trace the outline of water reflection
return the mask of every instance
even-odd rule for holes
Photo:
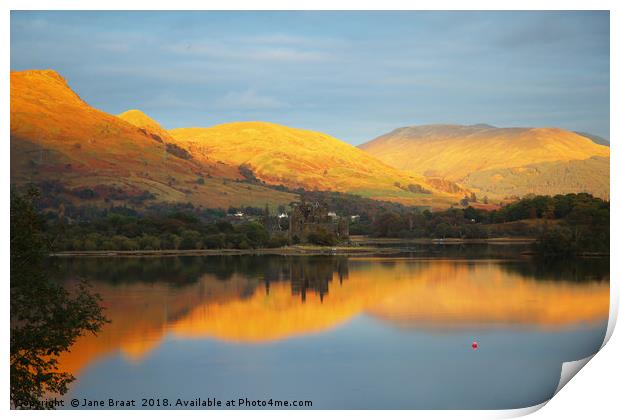
[[[388,258],[226,256],[152,259],[85,259],[63,260],[61,272],[68,273],[62,281],[70,284],[81,277],[90,280],[102,297],[107,316],[113,321],[96,337],[85,336],[79,339],[70,352],[60,357],[64,369],[77,372],[100,357],[118,350],[129,360],[140,361],[168,335],[189,338],[210,338],[232,343],[260,343],[325,332],[364,314],[400,328],[410,329],[429,328],[434,331],[470,328],[506,328],[525,327],[543,330],[552,330],[576,324],[593,324],[607,319],[609,298],[608,261],[593,260],[546,266],[530,261],[413,259],[407,256]]]

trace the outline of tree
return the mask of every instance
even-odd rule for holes
[[[252,247],[253,248],[266,246],[269,240],[269,234],[265,228],[262,224],[253,222],[248,222],[250,223],[245,223],[239,227],[239,232],[245,236],[248,247]]]
[[[185,250],[194,249],[199,249],[201,246],[201,235],[199,232],[192,230],[186,230],[181,233],[181,240],[179,245],[179,249]]]
[[[398,236],[399,233],[406,229],[406,225],[403,221],[399,214],[392,212],[387,212],[380,215],[377,219],[374,224],[375,234],[381,237]]]
[[[43,398],[50,393],[65,394],[69,385],[75,378],[68,372],[59,371],[57,357],[69,348],[82,333],[97,333],[106,321],[99,304],[100,296],[90,293],[85,283],[80,283],[76,290],[70,292],[49,279],[49,254],[51,250],[50,241],[43,231],[43,222],[35,210],[34,201],[38,194],[37,190],[31,189],[24,195],[11,190],[10,223],[10,320],[11,324],[10,351],[10,393],[11,405],[16,408],[42,409],[53,408],[44,403]]]
[[[571,230],[565,227],[554,227],[549,229],[545,229],[538,237],[533,246],[534,250],[541,255],[546,257],[567,256],[572,255],[578,252]]]
[[[445,237],[450,235],[452,229],[451,229],[450,225],[444,222],[440,222],[435,228],[435,236],[441,238],[445,238]]]
[[[140,249],[145,250],[156,250],[161,248],[161,241],[157,236],[151,235],[143,235],[138,239],[139,243]]]
[[[338,243],[337,238],[333,233],[321,227],[319,227],[313,232],[308,235],[308,242],[312,244],[326,246],[332,246]]]

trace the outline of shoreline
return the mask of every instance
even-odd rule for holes
[[[80,251],[64,251],[51,253],[50,256],[57,257],[155,257],[178,256],[208,256],[241,255],[339,255],[348,256],[372,254],[389,254],[412,251],[409,247],[397,246],[392,247],[379,245],[445,245],[478,244],[501,244],[506,245],[527,244],[535,242],[535,238],[500,238],[478,239],[467,239],[451,238],[447,239],[417,238],[413,239],[385,238],[351,237],[351,245],[329,246],[305,245],[297,245],[275,248],[235,249],[205,249],[183,250],[135,250],[131,251],[115,250]]]
[[[143,257],[190,256],[214,256],[237,255],[305,255],[309,256],[316,255],[357,255],[400,252],[405,249],[399,248],[388,248],[357,246],[341,246],[331,247],[309,246],[288,246],[290,247],[270,248],[242,249],[208,249],[186,250],[153,250],[117,251],[113,250],[105,251],[66,251],[51,253],[50,256],[57,257],[117,257],[132,256]]]
[[[534,243],[537,239],[533,237],[505,237],[483,238],[470,239],[460,238],[447,238],[443,239],[439,238],[376,238],[364,236],[351,236],[350,241],[354,243],[365,244],[389,244],[393,243],[404,244],[431,244],[435,245],[470,244],[505,244],[509,245]]]
[[[537,239],[526,237],[504,237],[481,239],[472,239],[450,238],[445,239],[423,238],[402,239],[398,238],[371,238],[359,236],[352,236],[348,245],[330,246],[308,245],[296,245],[274,248],[236,249],[202,249],[180,250],[130,250],[63,251],[50,253],[50,257],[165,257],[198,256],[253,255],[311,256],[328,255],[351,256],[405,253],[416,251],[407,245],[477,245],[482,244],[501,245],[526,245],[534,243]],[[609,253],[591,252],[585,251],[573,256],[585,258],[609,257]],[[531,257],[537,255],[533,250],[523,250],[519,254],[524,257]]]

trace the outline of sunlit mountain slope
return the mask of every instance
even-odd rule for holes
[[[117,115],[120,119],[124,120],[137,127],[141,128],[151,136],[156,135],[155,140],[160,139],[167,142],[171,142],[172,138],[168,132],[156,121],[140,110],[132,109]]]
[[[224,179],[238,176],[237,168],[194,159],[189,153],[168,142],[170,138],[162,128],[149,122],[148,130],[91,107],[76,94],[59,74],[51,70],[29,70],[11,73],[11,182],[16,185],[31,182],[55,182],[63,187],[68,197],[76,197],[72,192],[87,189],[92,192],[81,196],[90,198],[90,204],[98,205],[113,196],[138,199],[142,198],[144,202],[187,202],[210,207],[227,207],[231,205],[263,205],[267,202],[288,204],[295,196],[257,186],[239,183]],[[134,119],[133,123],[144,124],[147,118]],[[130,120],[137,115],[132,113],[123,117]],[[152,137],[153,132],[159,133],[159,138]]]
[[[533,192],[548,194],[585,191],[601,196],[609,195],[609,147],[596,143],[589,138],[573,132],[557,128],[500,128],[481,124],[472,126],[452,125],[425,125],[400,128],[364,144],[359,147],[375,157],[397,168],[411,170],[424,175],[440,177],[460,183],[464,186],[496,197],[508,194],[521,196]],[[540,187],[532,191],[533,183]]]
[[[374,198],[396,201],[411,204],[426,204],[454,202],[454,196],[431,185],[424,177],[396,169],[372,157],[357,148],[323,133],[307,130],[291,128],[276,124],[263,122],[237,122],[206,128],[180,128],[169,131],[179,144],[199,159],[209,158],[250,169],[261,180],[270,184],[281,184],[292,188],[301,187],[306,189],[329,190],[352,193]]]

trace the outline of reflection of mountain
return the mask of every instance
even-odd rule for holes
[[[140,359],[150,350],[159,344],[166,332],[168,324],[186,315],[192,308],[216,298],[219,302],[240,296],[248,286],[247,279],[237,276],[225,282],[218,281],[212,275],[205,278],[192,284],[186,284],[181,287],[165,282],[145,282],[137,276],[132,283],[115,284],[107,281],[93,281],[96,290],[102,297],[106,315],[112,322],[106,325],[97,336],[87,335],[77,340],[69,354],[65,354],[60,358],[63,369],[74,372],[96,359],[108,353],[119,350],[129,359]]]
[[[502,263],[490,261],[417,260],[393,258],[363,258],[355,259],[320,257],[248,257],[198,258],[186,261],[180,267],[190,267],[191,276],[177,275],[181,282],[152,282],[138,274],[132,280],[127,276],[120,283],[108,266],[120,266],[123,260],[90,260],[90,276],[103,299],[111,322],[98,337],[86,336],[79,339],[69,353],[61,357],[62,368],[74,372],[107,353],[120,349],[129,359],[141,359],[168,334],[180,337],[206,338],[243,343],[257,343],[322,332],[336,327],[361,314],[367,314],[405,328],[423,326],[436,329],[500,324],[534,326],[538,328],[556,328],[575,323],[600,321],[608,316],[609,286],[607,281],[573,282],[568,270],[566,279],[542,282],[536,281],[538,270],[518,270],[507,266],[526,263]],[[608,272],[586,269],[582,273],[586,278],[591,271],[599,279],[608,280]],[[78,260],[79,264],[66,267],[80,274],[85,260]],[[224,281],[219,268],[224,265],[231,271]],[[156,265],[156,260],[137,260]],[[97,268],[103,275],[95,276]],[[197,276],[198,266],[203,272]]]
[[[233,300],[245,302],[258,295],[270,293],[271,299],[278,300],[272,296],[287,297],[292,307],[302,302],[300,287],[305,286],[303,294],[308,297],[308,301],[321,303],[321,297],[328,294],[329,282],[333,277],[341,284],[347,275],[346,258],[289,258],[273,256],[251,257],[224,256],[203,258],[198,257],[182,258],[71,259],[61,260],[59,265],[62,272],[71,273],[73,277],[62,280],[70,286],[76,282],[75,277],[84,278],[91,282],[102,297],[107,317],[112,320],[97,337],[89,335],[80,338],[74,345],[70,354],[66,354],[60,359],[65,370],[76,371],[93,359],[115,350],[121,350],[125,356],[131,359],[138,359],[158,345],[167,331],[180,320],[190,315],[194,309],[204,306],[217,306]]]
[[[608,271],[606,277],[597,277],[598,281],[575,282],[574,273],[567,269],[563,278],[556,277],[556,281],[539,281],[536,269],[514,269],[519,265],[528,265],[511,262],[499,264],[489,261],[456,263],[448,261],[437,261],[432,263],[396,294],[376,305],[369,311],[373,316],[403,327],[414,328],[422,326],[437,328],[455,328],[476,326],[533,325],[544,328],[559,327],[576,322],[597,322],[608,317],[609,298]],[[583,275],[587,277],[584,269]]]

